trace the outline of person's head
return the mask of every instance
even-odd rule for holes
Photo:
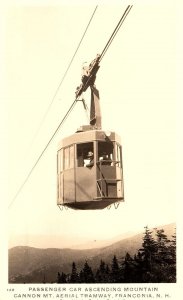
[[[93,158],[93,152],[91,151],[89,151],[87,155],[87,158],[91,158],[89,159]]]

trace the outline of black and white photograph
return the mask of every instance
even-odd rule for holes
[[[183,291],[181,249],[182,245],[181,216],[178,169],[180,149],[178,151],[181,113],[178,99],[180,68],[178,53],[181,47],[179,22],[183,6],[177,1],[48,1],[22,1],[18,0],[1,3],[1,69],[2,155],[2,235],[0,281],[0,299],[6,300],[21,299],[114,299],[118,300],[135,299],[164,299],[179,300]]]

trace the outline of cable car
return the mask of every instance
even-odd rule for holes
[[[84,69],[84,74],[82,77],[82,83],[77,90],[76,95],[77,98],[90,86],[91,92],[90,124],[81,126],[74,134],[61,140],[58,147],[57,156],[57,204],[61,210],[64,206],[74,209],[87,210],[91,209],[93,210],[106,208],[112,204],[119,204],[119,202],[124,201],[123,172],[122,163],[122,149],[120,137],[115,132],[105,131],[101,129],[101,119],[99,93],[94,84],[99,65],[99,55],[89,66],[88,70]]]

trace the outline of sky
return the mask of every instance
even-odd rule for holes
[[[154,227],[176,222],[176,50],[176,14],[174,1],[164,1],[134,4],[133,7],[103,59],[97,75],[96,85],[100,93],[103,129],[113,130],[121,136],[123,151],[123,165],[125,200],[118,208],[91,211],[67,210],[60,211],[56,204],[56,156],[58,143],[63,138],[74,133],[79,126],[87,123],[83,106],[79,102],[47,150],[16,199],[12,202],[13,198],[68,109],[74,100],[76,87],[80,84],[82,63],[86,62],[90,63],[103,49],[127,5],[125,1],[115,4],[99,4],[91,24],[67,75],[56,96],[43,123],[41,121],[51,102],[91,16],[95,8],[95,4],[69,4],[36,4],[32,1],[30,5],[10,5],[4,12],[4,101],[7,105],[8,117],[6,129],[6,138],[8,158],[8,204],[12,203],[8,210],[8,235],[9,247],[20,245],[28,245],[38,247],[73,247],[88,241],[111,239],[124,233],[144,231],[144,226]],[[85,98],[89,106],[89,93],[86,92]]]

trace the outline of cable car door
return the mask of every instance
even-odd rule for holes
[[[95,164],[96,159],[94,153],[94,149],[93,142],[88,142],[90,143],[85,143],[77,144],[77,157],[75,173],[76,183],[75,181],[76,195],[76,201],[79,202],[85,202],[93,200],[96,194],[96,162]],[[93,153],[93,159],[91,156]]]

